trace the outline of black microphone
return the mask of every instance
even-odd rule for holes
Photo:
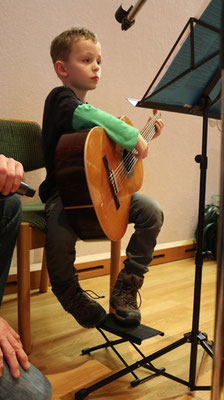
[[[20,195],[25,195],[29,197],[33,197],[34,196],[36,191],[31,187],[29,185],[22,181],[19,187],[15,193],[16,193]],[[3,199],[13,195],[14,193],[10,193],[7,195],[3,195],[1,192],[0,195],[0,199]]]
[[[29,185],[22,181],[20,184],[19,188],[17,189],[16,193],[20,195],[25,195],[29,197],[33,197],[34,196],[36,191],[31,187]]]
[[[118,22],[121,23],[121,28],[122,30],[126,30],[130,28],[135,22],[135,17],[140,10],[143,6],[147,0],[138,0],[135,6],[131,6],[127,11],[122,8],[122,4],[115,13],[115,17]]]

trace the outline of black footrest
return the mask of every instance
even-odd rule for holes
[[[135,343],[140,345],[143,340],[159,335],[163,336],[164,332],[155,329],[142,324],[141,324],[137,326],[124,326],[118,323],[115,319],[113,315],[114,314],[108,314],[101,325],[100,324],[99,328],[108,332],[110,332],[127,340],[128,341]]]

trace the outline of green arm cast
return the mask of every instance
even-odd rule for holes
[[[82,104],[77,107],[73,113],[72,124],[73,129],[78,130],[91,129],[96,126],[104,128],[107,134],[113,141],[117,143],[122,147],[129,151],[133,150],[135,148],[138,138],[139,130],[133,127],[134,126],[129,125],[115,117],[88,104]]]

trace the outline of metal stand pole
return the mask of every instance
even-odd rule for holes
[[[203,253],[202,249],[203,243],[203,236],[204,214],[205,203],[206,183],[207,159],[207,142],[208,120],[208,116],[207,112],[210,104],[209,97],[203,97],[204,106],[203,120],[202,143],[202,154],[195,157],[195,161],[200,164],[200,189],[199,200],[198,221],[197,244],[196,263],[195,276],[194,299],[193,318],[192,322],[191,341],[190,373],[189,378],[189,386],[191,390],[194,390],[195,386],[196,369],[197,357],[197,351],[198,341],[200,341],[199,330],[200,305],[201,295],[202,270],[203,262]]]

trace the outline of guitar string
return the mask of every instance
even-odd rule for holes
[[[116,185],[118,189],[118,192],[121,187],[123,183],[126,179],[128,176],[128,175],[132,173],[133,168],[138,160],[138,158],[132,152],[132,155],[128,165],[127,166],[123,165],[122,169],[116,178]]]
[[[134,150],[131,152],[129,152],[116,169],[112,174],[111,172],[111,176],[110,178],[112,185],[116,186],[116,191],[119,191],[119,186],[121,186],[123,182],[131,171],[133,167],[138,160],[138,158],[136,158],[134,154]],[[141,135],[145,138],[147,142],[149,142],[153,136],[155,132],[155,128],[154,123],[157,120],[158,116],[157,114],[150,122],[141,132]],[[127,164],[127,161],[129,161],[129,164]]]
[[[150,119],[150,123],[145,127],[143,129],[141,132],[141,135],[147,140],[145,141],[150,141],[147,139],[151,139],[150,134],[154,135],[154,132],[152,132],[154,127],[154,123],[155,121],[158,117],[151,120]],[[128,160],[132,160],[134,155],[134,149],[132,152],[128,152],[128,153],[120,163],[117,167],[115,171],[114,170],[114,175],[118,175],[116,174],[119,173],[119,170],[123,170],[124,169],[126,171],[125,165],[127,165]]]
[[[150,136],[155,124],[155,121],[159,118],[160,114],[160,112],[158,112],[143,129],[141,132],[141,135],[147,140],[152,138]],[[121,167],[122,168],[128,159],[128,158],[132,159],[133,157],[133,152],[128,152],[128,153],[124,159],[121,162],[116,169],[116,171],[118,170],[119,172],[119,167]],[[154,132],[151,134],[154,135]],[[146,132],[146,136],[145,134]]]
[[[124,158],[122,161],[115,170],[111,173],[110,180],[113,186],[116,186],[117,191],[119,191],[119,188],[130,173],[134,166],[138,160],[138,159],[135,155],[133,150],[132,152],[128,152],[128,153]],[[155,121],[159,118],[160,114],[159,111],[150,121],[148,125],[147,125],[142,129],[141,134],[146,141],[148,142],[151,140],[155,133]]]

